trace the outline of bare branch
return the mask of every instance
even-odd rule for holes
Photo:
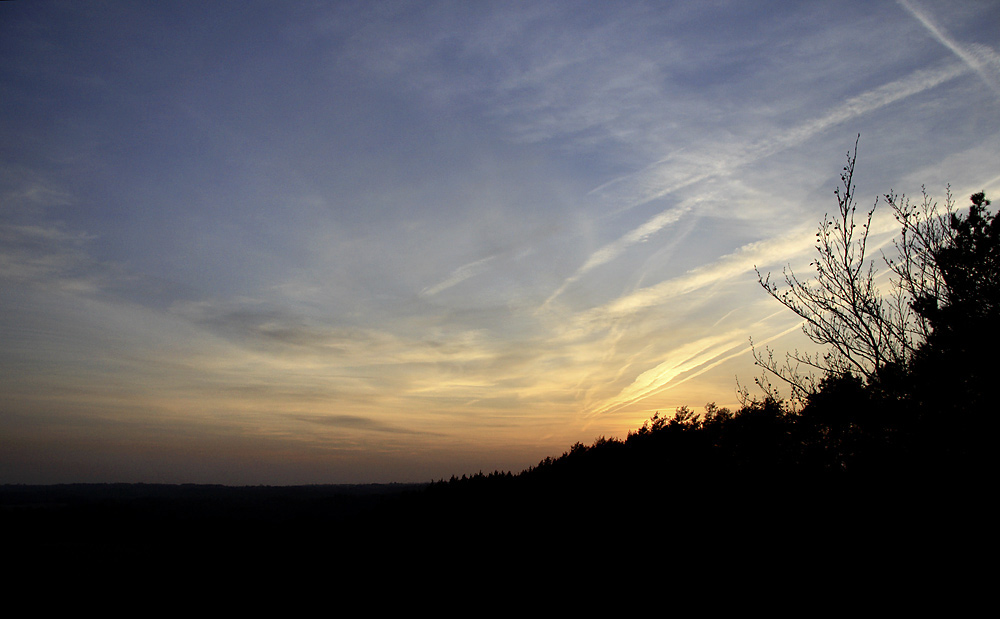
[[[903,229],[895,243],[897,258],[882,258],[894,276],[892,293],[884,297],[876,283],[878,269],[867,253],[867,244],[878,199],[864,215],[858,216],[854,180],[858,141],[840,174],[841,186],[834,190],[838,206],[836,214],[824,216],[818,227],[815,248],[818,256],[809,264],[816,271],[812,279],[802,279],[789,267],[783,268],[783,286],[757,270],[758,282],[770,296],[803,319],[803,332],[812,342],[829,348],[824,355],[788,353],[783,363],[776,361],[771,350],[753,351],[756,364],[789,386],[795,399],[806,399],[818,389],[816,375],[853,373],[870,382],[878,377],[887,367],[907,365],[918,345],[928,336],[928,325],[914,310],[914,304],[923,298],[938,298],[943,284],[934,262],[934,252],[949,241],[951,233],[946,221],[926,194],[919,208],[900,196],[890,193],[883,197]],[[946,208],[950,214],[952,206],[950,191]]]

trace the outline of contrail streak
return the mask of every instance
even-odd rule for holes
[[[1000,56],[990,48],[982,45],[976,45],[969,47],[962,47],[937,26],[926,13],[916,7],[908,0],[898,0],[899,4],[918,20],[931,34],[936,40],[946,47],[962,60],[970,68],[979,75],[987,86],[1000,96]]]
[[[811,137],[833,126],[937,86],[966,72],[967,68],[961,65],[953,65],[942,68],[917,71],[902,79],[894,81],[851,98],[828,113],[789,130],[775,138],[744,147],[743,152],[731,156],[719,163],[708,173],[702,172],[669,184],[664,188],[650,192],[629,206],[646,203],[708,178],[727,174],[741,167],[802,143]],[[659,213],[631,231],[598,249],[542,304],[540,311],[545,309],[571,285],[595,268],[614,260],[632,246],[647,239],[664,228],[677,222],[689,209],[685,208],[672,208]],[[654,174],[660,166],[653,166],[634,176]],[[614,181],[603,186],[614,185]]]

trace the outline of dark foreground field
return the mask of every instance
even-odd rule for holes
[[[695,487],[679,471],[674,483],[591,480],[593,484],[530,485],[524,482],[468,484],[263,487],[235,487],[200,485],[96,484],[0,487],[0,519],[7,539],[5,553],[7,563],[96,565],[115,564],[145,569],[183,560],[189,567],[259,565],[272,570],[276,564],[319,560],[328,565],[350,565],[360,569],[412,566],[442,561],[493,567],[506,561],[572,563],[574,558],[645,557],[659,562],[668,558],[699,569],[767,560],[793,565],[850,562],[860,572],[878,565],[963,556],[977,540],[985,544],[990,534],[977,535],[974,528],[987,523],[957,522],[954,515],[984,513],[978,498],[956,488],[882,484],[803,486],[802,480],[786,479],[779,483],[736,480]]]
[[[142,557],[191,552],[209,557],[217,552],[225,556],[250,548],[257,554],[292,551],[304,545],[335,544],[338,533],[344,544],[352,542],[351,530],[387,503],[424,488],[425,484],[270,486],[233,487],[212,485],[108,484],[72,484],[43,486],[9,485],[0,487],[0,518],[10,535],[7,550],[27,556],[93,557]]]

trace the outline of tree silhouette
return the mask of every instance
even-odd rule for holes
[[[971,458],[981,462],[992,449],[989,443],[994,435],[997,423],[993,409],[993,385],[1000,366],[997,357],[1000,341],[997,325],[1000,320],[1000,219],[986,210],[989,202],[982,191],[971,196],[972,205],[967,216],[951,213],[949,219],[949,242],[935,249],[933,255],[941,284],[939,295],[921,295],[915,300],[914,309],[927,323],[928,334],[911,365],[909,379],[910,398],[928,421],[947,417],[948,423],[928,423],[924,443],[937,445],[944,458],[969,464]]]
[[[822,381],[832,376],[856,375],[866,384],[890,384],[928,347],[937,348],[952,340],[972,341],[977,336],[968,330],[987,330],[984,316],[996,317],[1000,259],[997,248],[1000,226],[984,208],[990,203],[982,192],[972,196],[973,206],[967,218],[955,214],[949,189],[943,213],[924,191],[922,203],[916,204],[891,192],[883,197],[902,227],[895,242],[896,257],[882,257],[891,274],[891,291],[883,293],[876,281],[879,271],[866,246],[877,201],[863,217],[858,216],[853,182],[857,155],[857,140],[840,175],[842,186],[834,191],[839,206],[835,216],[825,216],[816,234],[815,278],[803,279],[788,267],[783,270],[783,286],[757,270],[759,283],[769,295],[803,319],[803,331],[811,341],[827,348],[821,354],[790,352],[780,361],[769,348],[754,351],[755,362],[768,374],[789,385],[793,399],[805,402],[822,388]],[[773,397],[766,380],[757,381]]]
[[[818,355],[787,354],[782,364],[770,349],[753,353],[766,375],[757,381],[771,400],[776,396],[766,377],[774,376],[791,386],[793,398],[800,402],[800,416],[795,425],[799,446],[799,466],[812,469],[898,476],[972,479],[987,469],[997,422],[993,410],[992,384],[999,369],[1000,338],[1000,220],[986,209],[990,203],[983,191],[973,194],[967,215],[957,211],[949,188],[942,208],[923,191],[921,200],[915,203],[891,192],[883,196],[902,229],[894,242],[895,256],[883,258],[890,271],[891,289],[885,294],[874,284],[878,273],[865,248],[874,206],[862,222],[856,222],[853,181],[858,143],[842,172],[837,217],[824,219],[816,236],[815,278],[805,281],[786,268],[782,288],[758,271],[758,279],[766,292],[803,319],[805,334],[830,352]]]
[[[787,353],[784,364],[778,363],[769,349],[762,353],[755,349],[754,354],[758,365],[790,386],[793,398],[803,400],[818,390],[817,375],[856,373],[868,380],[875,377],[888,365],[905,363],[913,347],[906,326],[908,312],[903,304],[889,302],[881,295],[875,281],[877,270],[867,254],[867,241],[875,205],[858,225],[856,218],[855,186],[853,182],[857,152],[857,141],[853,153],[848,152],[847,161],[840,176],[843,187],[835,189],[839,209],[834,217],[825,216],[816,234],[817,258],[809,264],[816,271],[814,280],[802,279],[788,267],[783,270],[784,287],[772,282],[770,274],[764,275],[757,269],[758,281],[767,293],[804,320],[803,331],[814,343],[829,347],[828,352],[822,355],[796,352]]]
[[[973,344],[977,338],[972,337],[983,328],[987,330],[981,334],[986,335],[996,330],[989,328],[1000,314],[1000,221],[985,209],[990,203],[983,191],[970,196],[972,203],[968,216],[964,217],[954,213],[950,214],[950,243],[935,249],[932,255],[942,284],[940,293],[936,295],[927,293],[916,297],[914,307],[918,314],[928,322],[927,345],[941,347],[956,343]]]
[[[907,368],[910,395],[914,403],[939,411],[958,410],[968,414],[985,409],[992,381],[998,369],[996,356],[1000,342],[997,325],[1000,320],[1000,220],[986,209],[990,202],[982,191],[970,196],[971,205],[966,216],[955,212],[949,190],[945,214],[940,214],[925,196],[921,209],[911,207],[891,194],[886,196],[903,225],[898,262],[890,262],[900,287],[911,301],[921,342]]]

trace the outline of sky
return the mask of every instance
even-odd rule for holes
[[[736,387],[756,377],[749,341],[781,351],[808,346],[796,317],[762,292],[755,271],[808,273],[817,223],[838,206],[832,190],[859,134],[856,180],[859,208],[869,208],[886,191],[943,198],[949,184],[960,207],[975,190],[1000,195],[1000,2],[986,1],[421,2],[57,2],[0,3],[0,483],[139,482],[256,485],[427,481],[481,471],[520,470],[601,436],[622,438],[655,413],[670,414],[679,406],[738,405]],[[891,248],[892,213],[877,208],[871,249]]]

